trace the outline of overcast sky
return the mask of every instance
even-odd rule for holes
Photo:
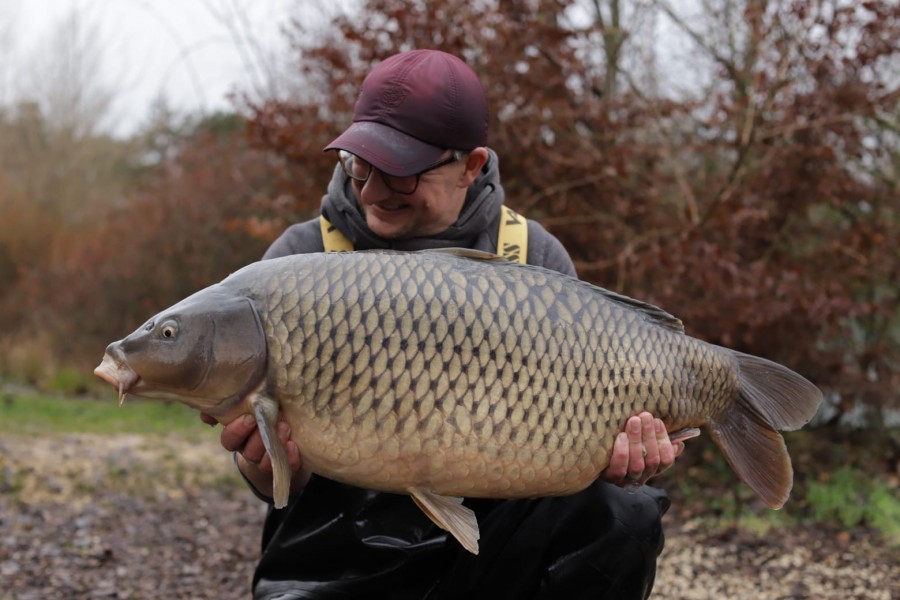
[[[96,62],[102,86],[111,93],[113,102],[101,124],[102,129],[127,136],[147,121],[152,103],[163,96],[170,108],[178,112],[207,113],[232,107],[227,95],[233,91],[266,93],[267,97],[285,90],[270,87],[279,82],[291,83],[292,65],[285,63],[294,56],[288,49],[283,29],[296,17],[309,30],[327,22],[328,14],[351,7],[354,0],[0,0],[0,109],[22,98],[46,98],[59,77],[78,82],[78,69]],[[690,52],[681,48],[663,18],[650,23],[655,35],[666,39],[664,50],[654,58],[660,65],[658,86],[666,87],[666,73],[677,72],[679,76],[671,82],[674,87],[691,86],[701,72],[694,57],[692,71],[678,67],[679,55]],[[61,66],[51,63],[61,54],[74,54],[59,35],[75,13],[79,32],[87,33],[87,47],[99,56],[98,61],[72,60]],[[43,114],[52,114],[60,109],[47,104]],[[681,0],[680,7],[695,5],[691,0]]]
[[[286,26],[299,3],[295,0],[0,0],[0,102],[9,103],[29,90],[29,82],[40,82],[42,55],[51,52],[55,36],[76,8],[78,12],[80,29],[90,33],[90,43],[96,42],[102,56],[102,82],[113,93],[114,103],[107,126],[120,133],[127,133],[142,123],[150,106],[158,97],[165,96],[171,108],[179,111],[206,112],[230,107],[226,94],[236,89],[251,90],[265,84],[265,70],[281,68],[274,62],[286,59],[285,41],[280,29]]]

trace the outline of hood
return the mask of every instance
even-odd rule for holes
[[[498,220],[500,208],[504,202],[505,194],[500,182],[498,158],[493,150],[488,149],[489,158],[478,177],[469,188],[464,206],[457,222],[442,233],[424,238],[409,238],[397,240],[385,240],[375,235],[367,226],[364,215],[358,205],[352,191],[349,178],[345,175],[340,165],[336,165],[332,179],[322,200],[322,214],[349,238],[356,250],[383,249],[410,251],[433,248],[467,247],[494,252],[495,248],[490,233],[492,224]]]

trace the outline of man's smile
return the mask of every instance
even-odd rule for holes
[[[373,210],[377,212],[394,213],[398,212],[404,209],[410,208],[410,204],[397,200],[388,200],[369,204],[365,207],[369,210]]]

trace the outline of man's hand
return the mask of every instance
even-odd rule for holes
[[[224,426],[220,435],[220,443],[226,450],[237,452],[237,464],[242,473],[259,493],[268,497],[273,496],[272,467],[271,459],[266,451],[254,417],[248,413]],[[279,441],[284,446],[292,474],[291,491],[295,492],[304,487],[309,480],[310,472],[302,469],[302,461],[297,443],[290,439],[291,431],[287,421],[279,420],[276,428]],[[216,425],[218,420],[207,414],[201,412],[201,418],[206,424]]]
[[[624,432],[617,434],[609,465],[600,475],[603,480],[621,487],[628,485],[643,485],[646,481],[671,467],[674,463],[676,457],[684,452],[684,440],[671,441],[664,425],[660,419],[654,419],[649,412],[643,412],[628,419]]]

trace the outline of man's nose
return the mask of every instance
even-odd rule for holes
[[[363,185],[360,191],[360,196],[365,196],[375,200],[387,197],[391,194],[391,190],[386,185],[382,172],[376,168],[372,167],[369,176]]]

